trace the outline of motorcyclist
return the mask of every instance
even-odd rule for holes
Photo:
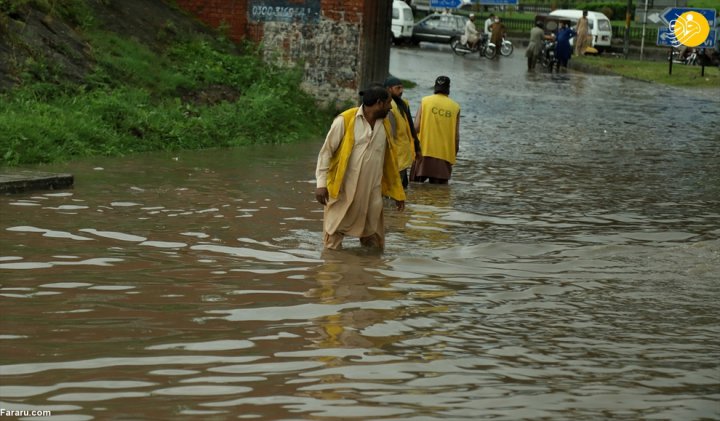
[[[471,13],[467,22],[464,29],[464,33],[468,47],[474,50],[476,48],[477,44],[480,39],[480,35],[474,23],[476,19],[475,14]]]

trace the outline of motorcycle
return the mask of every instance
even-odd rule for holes
[[[668,61],[672,61],[674,63],[681,64],[685,64],[685,58],[683,54],[683,53],[676,48],[672,48],[672,49],[668,55]]]
[[[474,47],[470,47],[459,38],[453,38],[450,44],[451,48],[455,54],[463,56],[467,54],[476,53],[489,59],[493,59],[497,54],[497,50],[495,44],[489,42],[489,38],[485,36],[481,36],[480,40],[476,43]]]
[[[675,63],[687,65],[700,65],[703,63],[705,56],[705,50],[701,48],[682,48],[684,49],[673,48],[669,54],[668,59]]]
[[[502,43],[500,49],[500,54],[503,56],[509,56],[513,53],[514,49],[514,48],[511,41],[507,40],[503,37]]]
[[[552,72],[553,69],[558,66],[558,61],[555,50],[556,46],[556,42],[554,41],[544,40],[539,59],[539,64]]]

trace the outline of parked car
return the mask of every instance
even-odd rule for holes
[[[406,41],[410,41],[412,35],[414,20],[412,9],[404,1],[394,0],[392,8],[392,16],[391,27],[393,42],[397,44]]]
[[[413,26],[412,42],[416,44],[422,41],[426,42],[445,43],[450,43],[452,39],[461,37],[464,33],[465,24],[469,21],[468,17],[463,15],[441,14],[433,14],[424,18]]]

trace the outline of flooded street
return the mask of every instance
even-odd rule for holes
[[[522,48],[499,60],[454,56],[446,48],[392,49],[390,73],[419,85],[404,92],[414,110],[440,73],[451,77],[451,96],[462,105],[460,153],[450,186],[411,185],[405,213],[386,209],[387,249],[382,254],[361,249],[356,239],[346,240],[344,252],[321,252],[321,207],[313,200],[315,160],[323,139],[305,143],[89,160],[41,168],[75,174],[75,189],[0,197],[0,408],[7,410],[50,410],[53,420],[152,419],[249,419],[558,420],[720,420],[720,90],[703,92],[659,86],[615,77],[574,73],[526,73]]]

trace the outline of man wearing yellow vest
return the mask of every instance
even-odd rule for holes
[[[359,237],[362,245],[370,247],[384,248],[383,196],[394,198],[398,211],[404,210],[405,195],[400,178],[393,146],[391,142],[392,130],[387,116],[391,108],[391,97],[382,84],[375,84],[359,93],[362,97],[362,106],[347,110],[339,115],[333,122],[318,156],[316,171],[316,200],[324,206],[323,235],[324,247],[328,249],[341,249],[343,238],[347,235]]]
[[[440,76],[435,80],[434,94],[423,98],[415,118],[415,122],[423,154],[422,158],[416,161],[413,166],[413,177],[412,181],[423,182],[427,180],[434,184],[447,184],[451,177],[452,167],[455,163],[457,154],[459,150],[459,136],[460,104],[449,98],[450,86],[450,79],[446,76]]]
[[[391,114],[396,122],[396,132],[393,141],[393,143],[403,188],[408,188],[408,170],[416,158],[421,156],[421,152],[419,140],[416,133],[408,101],[402,97],[404,89],[402,81],[398,77],[391,76],[386,79],[384,84],[390,93],[392,98],[392,105]]]

